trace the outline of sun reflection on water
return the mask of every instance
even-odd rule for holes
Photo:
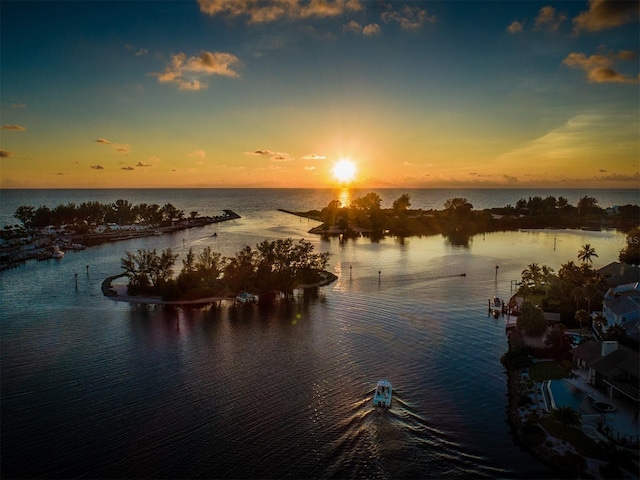
[[[340,208],[344,208],[349,207],[352,201],[352,198],[350,190],[348,188],[344,188],[340,191],[338,199],[340,203]]]

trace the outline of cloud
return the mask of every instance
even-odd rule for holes
[[[239,62],[238,56],[228,53],[203,51],[197,56],[188,57],[182,52],[176,55],[172,56],[171,62],[162,73],[152,73],[152,75],[157,76],[160,83],[173,83],[177,84],[180,90],[188,90],[195,91],[207,88],[207,84],[200,81],[200,78],[215,75],[229,77],[239,77],[239,74],[231,67]]]
[[[286,162],[295,160],[294,158],[287,153],[282,153],[276,152],[271,156],[270,160],[273,161],[282,162]]]
[[[136,165],[136,167],[150,167],[154,166],[152,164],[144,163],[139,161]]]
[[[501,177],[505,179],[506,183],[510,184],[514,184],[519,183],[519,179],[517,177],[504,174]]]
[[[90,166],[90,168],[98,170],[102,170],[105,168],[101,165],[97,164],[98,165],[94,165]]]
[[[24,103],[16,103],[18,104],[13,104],[12,103],[11,108],[15,109],[22,108],[26,108],[26,104]]]
[[[18,125],[6,124],[2,126],[3,131],[4,130],[15,131],[25,131],[26,129],[26,127]]]
[[[379,25],[374,23],[375,24],[370,24],[364,27],[362,31],[363,35],[366,36],[372,36],[377,35],[381,33],[381,29]]]
[[[137,52],[134,53],[135,56],[142,56],[148,54],[148,50],[144,48],[139,48]],[[128,43],[124,45],[126,50],[130,51],[136,50],[136,47]]]
[[[628,51],[622,51],[617,54],[612,54],[604,55],[598,54],[587,57],[584,53],[571,53],[564,59],[562,63],[572,68],[578,68],[584,70],[587,75],[587,81],[590,83],[625,83],[634,84],[638,83],[638,78],[634,78],[620,73],[612,68],[616,59],[628,60],[630,56]]]
[[[121,167],[122,170],[132,171],[136,169],[135,168],[131,166],[127,166],[125,167]]]
[[[323,160],[327,158],[324,155],[310,154],[309,154],[302,157],[300,158],[303,160]]]
[[[608,171],[604,169],[600,169],[599,172],[601,173],[605,173]]]
[[[334,17],[340,16],[347,12],[354,12],[363,9],[360,0],[313,0],[309,1],[297,0],[266,0],[258,2],[254,0],[197,0],[201,11],[211,16],[224,16],[228,18],[247,17],[247,23],[267,23],[284,18],[292,20],[315,18]]]
[[[267,150],[258,149],[259,150],[250,151],[244,153],[247,155],[272,155],[274,152]]]
[[[7,150],[0,150],[0,158],[8,158],[12,156],[12,152],[11,152]]]
[[[343,25],[343,31],[346,32],[356,34],[361,34],[365,36],[371,36],[376,35],[381,33],[381,27],[377,24],[370,24],[364,27],[359,23],[353,20],[348,23]]]
[[[520,21],[514,21],[507,27],[507,31],[512,34],[515,34],[523,31],[523,25]]]
[[[205,158],[206,154],[207,153],[203,150],[199,149],[193,152],[189,153],[188,156],[193,157],[197,157],[203,159]]]
[[[381,18],[385,23],[398,22],[403,30],[416,30],[422,27],[426,22],[435,23],[438,18],[434,15],[428,15],[427,11],[416,6],[416,7],[405,5],[403,7],[397,10],[390,9],[382,13]]]
[[[594,32],[619,26],[636,21],[640,18],[640,3],[635,0],[624,0],[620,1],[610,0],[589,0],[589,9],[583,12],[573,19],[574,31],[576,34],[584,31],[590,32]]]
[[[114,151],[120,154],[127,155],[130,153],[130,145],[126,144],[122,144],[114,143],[104,138],[99,138],[94,142],[103,145],[111,145],[113,150]]]
[[[316,167],[314,166],[306,166],[302,169],[309,171],[312,171],[316,169]]]
[[[68,174],[63,172],[59,172],[54,175],[59,176],[63,176]]]
[[[554,7],[550,6],[546,6],[541,8],[535,20],[535,30],[540,30],[550,32],[554,32],[558,30],[562,22],[567,18],[565,14],[557,13]]]

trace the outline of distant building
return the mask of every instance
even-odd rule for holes
[[[588,341],[570,351],[573,357],[574,364],[579,368],[588,372],[588,383],[597,388],[606,392],[609,398],[624,397],[638,403],[640,399],[640,357],[639,353],[614,341],[597,342],[592,340]]]

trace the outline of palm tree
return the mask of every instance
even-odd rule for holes
[[[578,259],[584,263],[593,263],[592,257],[599,257],[596,253],[594,248],[589,244],[584,244],[578,254]]]
[[[545,296],[548,297],[548,288],[550,283],[552,279],[555,275],[554,270],[546,265],[541,266],[541,276],[543,283],[544,281],[545,289]]]
[[[574,426],[579,427],[581,424],[581,415],[577,411],[572,408],[568,406],[564,406],[552,410],[552,418],[557,421],[563,424],[563,432],[562,437],[563,441],[566,437],[567,426]]]
[[[538,287],[540,281],[541,275],[541,269],[537,263],[533,263],[528,265],[526,269],[522,271],[521,275],[522,277],[523,285],[527,286],[533,282],[534,290]]]
[[[583,323],[587,323],[589,322],[591,318],[589,314],[586,310],[581,309],[575,312],[575,319],[579,322],[580,328],[580,341],[582,338],[582,327]]]

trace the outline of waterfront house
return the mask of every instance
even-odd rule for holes
[[[640,322],[640,282],[635,282],[610,288],[603,297],[603,309],[602,313],[607,321],[607,327],[614,325],[619,325],[627,331],[627,334],[633,338],[638,338],[638,326]]]
[[[614,341],[597,342],[590,340],[577,347],[573,348],[570,352],[573,357],[574,364],[580,369],[588,372],[588,383],[599,390],[605,392],[609,398],[625,398],[637,404],[640,400],[640,354],[633,350]]]
[[[619,262],[613,262],[595,271],[597,272],[595,273],[602,278],[609,287],[613,287],[625,284],[640,282],[640,266],[631,265]]]

